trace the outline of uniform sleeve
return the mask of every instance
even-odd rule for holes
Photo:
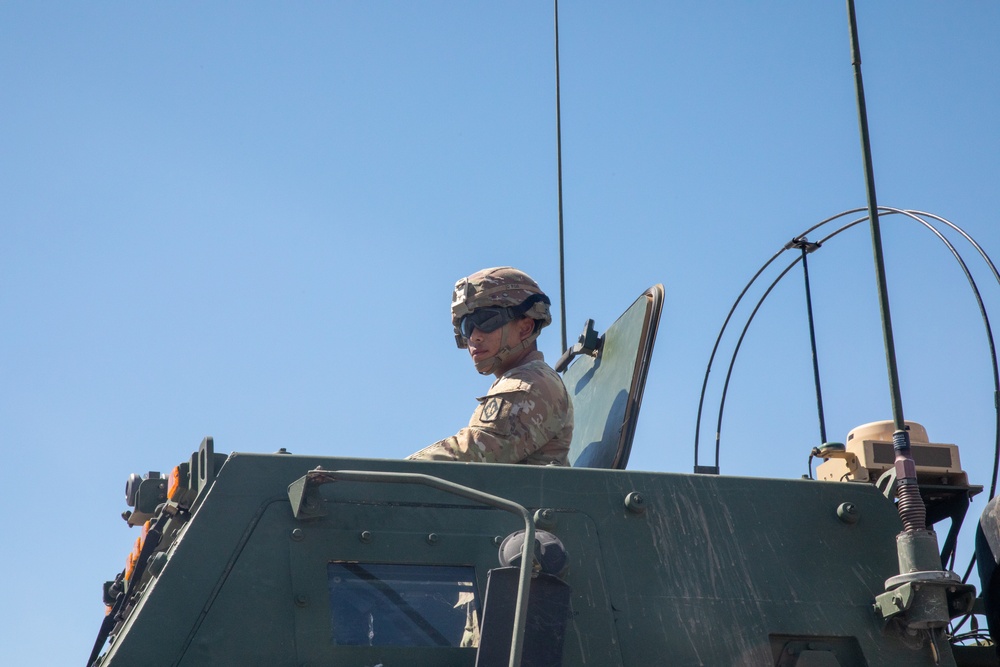
[[[532,384],[519,379],[507,378],[497,383],[486,396],[481,397],[468,426],[449,438],[437,442],[411,455],[409,460],[440,460],[497,463],[520,463],[552,439],[562,427],[562,421],[552,399],[533,389]]]

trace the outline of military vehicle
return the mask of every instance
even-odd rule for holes
[[[569,468],[301,456],[282,450],[274,454],[216,453],[211,437],[169,473],[133,474],[126,483],[127,523],[140,531],[123,570],[103,587],[107,610],[87,665],[94,667],[231,665],[408,667],[495,666],[775,665],[779,667],[997,665],[1000,512],[991,500],[979,522],[977,545],[982,594],[949,569],[957,531],[979,486],[970,484],[955,445],[935,442],[920,424],[899,419],[862,425],[848,433],[845,444],[824,443],[811,454],[824,460],[815,479],[772,479],[723,476],[716,466],[697,466],[693,474],[628,471],[627,466],[663,301],[663,288],[657,284],[644,293],[601,335],[590,322],[559,364],[575,404],[576,423]],[[985,615],[989,631],[957,633],[963,622]],[[941,550],[933,526],[946,518],[952,523]]]
[[[127,522],[141,530],[123,571],[103,589],[108,611],[89,664],[115,665],[602,665],[1000,665],[992,638],[964,647],[949,642],[948,622],[974,611],[993,612],[992,586],[983,598],[941,565],[933,531],[901,532],[900,512],[875,481],[894,469],[893,422],[863,425],[850,433],[845,446],[830,445],[814,479],[760,479],[717,475],[625,471],[660,314],[663,287],[653,286],[600,336],[589,321],[563,377],[575,400],[577,419],[569,468],[314,457],[290,454],[215,453],[211,437],[169,474],[132,475],[126,484]],[[977,487],[969,484],[955,445],[932,442],[920,424],[909,423],[918,487],[931,521],[950,516],[957,525]],[[996,562],[997,512],[992,502],[984,519],[985,582]]]

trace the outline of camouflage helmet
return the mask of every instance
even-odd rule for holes
[[[536,323],[534,332],[520,347],[525,347],[536,339],[541,329],[551,323],[550,300],[531,277],[514,267],[495,267],[481,270],[456,282],[451,306],[452,320],[456,341],[459,348],[468,348],[468,343],[461,330],[462,319],[479,308],[513,308],[515,316],[532,318]],[[477,368],[482,374],[487,374],[514,351],[504,348],[498,355],[499,359],[494,358],[495,364],[478,364]]]

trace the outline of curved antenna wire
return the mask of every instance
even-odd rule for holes
[[[797,257],[775,278],[758,301],[748,318],[736,344],[728,369],[720,401],[720,407],[716,429],[715,452],[715,467],[719,470],[721,426],[728,387],[737,356],[745,336],[756,314],[769,294],[782,278],[800,261],[802,257]]]
[[[700,426],[708,381],[714,359],[726,329],[735,311],[750,288],[761,274],[785,251],[784,247],[776,253],[759,269],[745,286],[738,296],[726,317],[714,344],[705,373],[697,411],[694,450],[694,470],[698,473]],[[716,454],[715,473],[718,474],[718,454]]]
[[[757,303],[747,320],[735,346],[727,372],[722,392],[716,428],[715,455],[715,469],[720,470],[721,428],[725,403],[729,384],[736,359],[744,338],[756,314],[766,298],[777,284],[803,257],[798,257],[789,264],[771,283]],[[844,225],[818,242],[820,246],[842,232],[865,221],[867,217],[862,217]],[[812,227],[805,233],[795,238],[804,238],[807,233],[813,231],[828,222],[843,216],[863,209],[852,209],[828,219]],[[776,256],[789,249],[791,244],[787,244]]]
[[[994,460],[992,478],[988,501],[995,497],[1000,469],[1000,376],[994,339],[991,332],[989,337],[994,383],[995,398],[994,402],[996,418]],[[1000,285],[1000,273],[990,257],[980,245],[972,237],[956,224],[940,216],[922,211],[909,211],[917,216],[925,216],[936,220],[948,226],[959,234],[974,247],[989,267],[998,285]],[[981,305],[981,310],[985,309]]]
[[[1000,462],[1000,405],[995,398],[1000,395],[1000,375],[998,371],[995,341],[986,308],[976,282],[963,259],[953,245],[933,226],[921,219],[922,223],[934,232],[942,242],[946,244],[960,264],[975,295],[986,330],[990,349],[994,386],[995,441],[994,446],[994,464],[989,499],[993,498],[996,490],[998,466]],[[979,244],[957,225],[939,216],[921,211],[903,211],[893,210],[909,216],[925,216],[936,220],[956,231],[971,244],[990,267],[996,281],[1000,285],[1000,275],[992,261]],[[944,568],[952,569],[956,558],[957,538],[962,523],[953,521],[942,549],[942,561],[950,551],[950,563],[941,565]],[[962,579],[963,584],[967,582],[977,561],[977,555],[974,551]],[[973,614],[967,614],[953,626],[951,632],[954,636],[967,623]]]
[[[732,317],[743,298],[759,277],[788,247],[779,250],[759,269],[741,291],[727,315],[713,346],[706,369],[700,395],[696,421],[694,452],[695,473],[699,471],[699,453],[700,431],[704,403],[709,377],[715,357],[724,334]],[[826,224],[841,217],[864,210],[860,208],[845,211],[823,220],[806,230],[801,236],[805,236]],[[715,462],[715,473],[718,474],[718,453]]]
[[[918,222],[934,233],[949,249],[960,264],[975,295],[986,330],[994,374],[994,396],[1000,396],[1000,373],[997,368],[995,340],[983,300],[977,284],[959,252],[934,226],[919,216],[926,216],[950,227],[973,245],[989,266],[998,284],[1000,284],[1000,273],[990,258],[975,240],[957,225],[939,216],[923,212],[880,206],[879,208],[888,214],[899,214]],[[773,281],[750,314],[734,350],[720,402],[719,417],[717,423],[715,469],[718,473],[719,463],[722,419],[729,382],[738,352],[749,326],[764,300],[798,260],[795,260]],[[697,468],[698,436],[703,405],[709,374],[722,337],[737,307],[749,289],[768,266],[783,252],[789,248],[791,244],[780,250],[767,261],[744,288],[729,312],[715,343],[706,373],[699,402],[698,422],[696,426],[695,459]],[[996,416],[993,480],[991,485],[990,498],[994,497],[1000,465],[1000,404],[995,400]],[[822,245],[842,232],[867,220],[867,216],[862,216],[842,226],[819,241]],[[865,210],[860,208],[849,210],[828,218],[809,228],[800,238],[836,219]],[[973,567],[974,559],[965,575],[966,581]]]
[[[907,211],[889,209],[891,213],[899,213],[918,221],[939,238],[951,252],[962,269],[976,299],[986,331],[991,357],[994,382],[994,397],[1000,392],[1000,375],[998,371],[995,341],[990,320],[977,283],[971,273],[965,260],[952,243],[933,225],[911,212]],[[953,565],[957,543],[957,538],[962,522],[953,522],[942,548],[942,555],[950,554]],[[1000,447],[1000,413],[996,409],[996,402],[994,402],[997,428],[995,432],[996,442]],[[974,553],[963,579],[963,583],[967,581],[976,560]],[[996,466],[994,472],[994,485],[996,477]],[[1000,449],[995,448],[995,455]],[[943,569],[947,565],[942,563]]]
[[[949,250],[959,264],[974,294],[985,328],[991,359],[991,369],[993,374],[995,427],[994,432],[994,457],[989,496],[989,501],[995,497],[1000,469],[1000,371],[998,367],[995,338],[981,292],[964,259],[953,243],[925,218],[929,218],[947,226],[972,245],[990,269],[996,283],[1000,286],[1000,272],[993,261],[979,243],[959,226],[947,219],[929,212],[880,206],[879,210],[889,215],[898,214],[918,222],[934,234]],[[695,440],[695,471],[699,472],[698,459],[698,436],[709,374],[722,338],[736,309],[750,288],[767,268],[786,250],[795,246],[790,243],[773,255],[758,271],[743,289],[730,310],[716,339],[707,367],[699,401]],[[729,366],[721,400],[716,432],[715,473],[719,471],[721,427],[727,391],[731,375],[740,346],[750,324],[763,302],[775,286],[794,265],[794,260],[772,283],[755,307],[742,331]],[[953,567],[956,558],[957,534],[961,525],[953,523],[945,542],[942,546],[942,560],[948,557],[949,563],[941,567]],[[830,217],[812,226],[796,239],[801,238],[838,218],[865,210],[858,207]],[[867,220],[866,215],[844,225],[817,242],[821,245],[842,232]],[[977,559],[974,552],[961,580],[967,583]],[[952,634],[957,633],[972,616],[967,615],[953,625]]]
[[[994,447],[994,463],[990,490],[988,500],[992,500],[995,496],[997,484],[998,470],[1000,466],[1000,399],[1000,375],[998,375],[996,351],[994,339],[990,330],[989,337],[994,383],[995,438]],[[985,251],[972,237],[956,224],[942,217],[931,213],[920,211],[910,211],[914,214],[931,218],[945,224],[968,241],[977,251],[990,268],[996,282],[1000,285],[1000,274],[992,260]],[[967,582],[977,561],[977,554],[974,552],[962,578],[963,583]],[[953,634],[957,633],[973,615],[967,613],[962,619],[953,625]],[[985,310],[977,290],[977,300],[979,300],[981,311]],[[988,327],[988,318],[984,311],[983,315]]]

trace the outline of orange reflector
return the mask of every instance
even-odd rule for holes
[[[129,581],[133,572],[134,572],[135,566],[136,558],[133,552],[130,552],[127,557],[125,573],[124,578],[125,581]]]
[[[146,528],[144,527],[142,535],[136,539],[132,551],[128,554],[125,577],[125,581],[129,580],[139,559],[145,535]]]
[[[180,467],[176,465],[169,476],[167,496],[169,500],[176,502],[179,495],[180,485]]]

